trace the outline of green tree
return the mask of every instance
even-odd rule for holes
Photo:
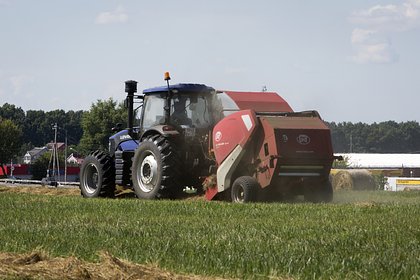
[[[398,123],[394,121],[388,121],[384,122],[370,124],[360,123],[353,124],[349,122],[337,123],[329,123],[331,130],[334,152],[339,153],[353,152],[360,153],[407,153],[420,152],[420,126],[418,122],[414,121]]]
[[[7,163],[12,159],[16,157],[21,145],[21,138],[22,132],[20,128],[12,121],[8,119],[0,119],[0,165],[3,169],[3,164]]]
[[[24,110],[19,107],[17,107],[14,105],[6,103],[4,103],[0,108],[0,118],[12,120],[14,123],[16,125],[22,129],[25,122],[25,114]]]
[[[47,169],[49,168],[49,162],[51,154],[51,152],[46,152],[35,161],[31,166],[32,179],[35,180],[40,180],[45,177],[46,177],[47,173]]]
[[[68,145],[75,145],[79,144],[81,137],[82,137],[83,131],[81,124],[82,117],[84,113],[83,111],[71,111],[73,110],[66,112],[66,120],[65,125],[62,127],[67,130]],[[63,132],[62,130],[61,133]]]
[[[52,134],[51,125],[48,125],[48,130],[46,130],[44,122],[45,122],[45,112],[41,110],[30,110],[26,112],[26,119],[24,133],[24,143],[30,143],[34,146],[42,146],[46,144],[48,140],[46,139],[52,139]]]
[[[105,101],[99,100],[91,106],[90,111],[84,113],[82,119],[83,136],[82,136],[78,150],[83,153],[99,149],[104,150],[108,149],[108,139],[112,133],[112,128],[118,123],[125,123],[127,119],[127,111],[122,104],[119,104],[111,98]]]

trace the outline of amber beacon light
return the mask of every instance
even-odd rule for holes
[[[170,74],[169,72],[165,72],[164,75],[164,79],[165,81],[169,81],[171,79]]]

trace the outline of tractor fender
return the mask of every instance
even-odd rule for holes
[[[180,134],[181,133],[172,126],[168,125],[158,125],[153,127],[152,127],[143,132],[140,137],[141,141],[151,135],[155,135],[157,134],[165,136],[165,137],[170,136],[176,136]]]
[[[120,143],[118,147],[118,150],[125,151],[134,151],[139,145],[139,144],[136,140],[132,140],[132,139]]]
[[[119,150],[123,151],[130,150],[134,150],[138,147],[138,142],[131,137],[129,132],[126,128],[126,130],[119,131],[119,132],[109,137],[109,152],[111,156],[114,156],[115,151]]]

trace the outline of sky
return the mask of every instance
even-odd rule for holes
[[[323,0],[315,1],[253,0],[163,0],[157,1],[135,0],[60,0],[0,0],[0,106],[6,102],[28,110],[88,110],[95,101],[111,98],[120,102],[125,98],[124,80],[137,80],[139,90],[164,85],[164,71],[170,71],[172,79],[170,83],[200,83],[222,90],[261,91],[263,87],[276,92],[286,99],[295,111],[316,109],[326,121],[344,122],[420,121],[420,0],[359,0],[345,1]]]

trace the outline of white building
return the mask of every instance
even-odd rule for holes
[[[343,156],[349,165],[349,168],[372,169],[388,170],[392,169],[396,169],[401,170],[401,175],[408,177],[420,177],[420,154],[385,154],[363,153],[350,153],[346,154],[335,154]]]
[[[48,148],[44,146],[45,147],[37,147],[27,152],[24,156],[24,160],[23,160],[25,164],[31,164],[34,162],[45,153],[48,151]]]

